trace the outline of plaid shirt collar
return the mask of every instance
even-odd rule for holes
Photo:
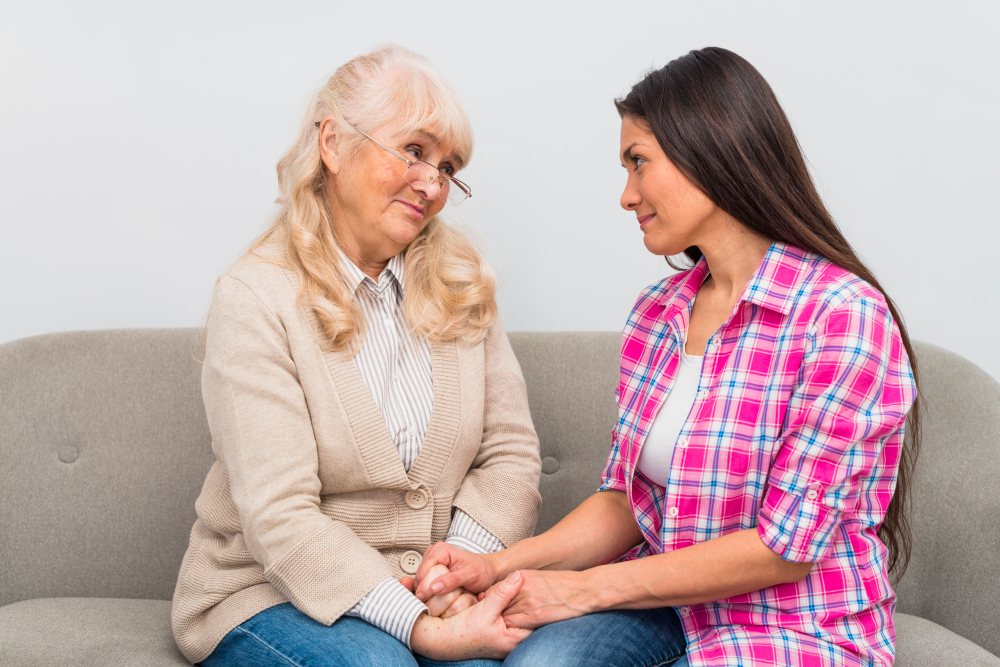
[[[779,242],[773,242],[746,287],[735,307],[734,312],[746,301],[785,315],[789,314],[798,294],[804,274],[809,268],[808,262],[802,262],[804,252]],[[664,318],[669,321],[683,309],[689,312],[698,290],[708,276],[709,270],[706,258],[702,256],[675,292],[671,291],[661,295],[659,304],[667,309],[664,313]]]

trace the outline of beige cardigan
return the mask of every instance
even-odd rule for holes
[[[210,313],[202,379],[203,395],[216,458],[196,503],[197,517],[173,596],[172,627],[178,647],[192,663],[206,658],[229,631],[264,609],[288,601],[317,621],[330,625],[386,577],[404,577],[398,558],[406,550],[422,551],[447,535],[453,507],[458,507],[508,546],[532,533],[540,501],[538,441],[531,422],[522,374],[500,323],[493,324],[481,344],[432,343],[434,404],[427,434],[415,463],[407,474],[376,404],[349,355],[324,351],[317,319],[297,303],[294,273],[249,255],[237,262],[216,284]],[[404,503],[404,493],[422,487],[432,500],[416,511]]]

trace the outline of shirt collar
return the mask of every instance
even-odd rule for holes
[[[386,267],[379,276],[379,282],[375,281],[358,267],[353,262],[343,251],[338,248],[342,263],[348,288],[353,296],[359,286],[367,280],[374,291],[380,291],[394,280],[398,283],[401,294],[404,289],[404,264],[404,253],[400,253],[390,259]]]
[[[801,284],[803,274],[807,271],[815,256],[801,249],[778,242],[773,242],[743,292],[737,306],[745,300],[785,315],[790,313]],[[710,272],[706,259],[702,256],[673,294],[666,294],[660,303],[664,306],[672,306],[666,316],[668,320],[676,311],[683,307],[689,310],[699,289]]]
[[[744,290],[741,301],[748,301],[784,315],[790,314],[801,287],[804,275],[810,268],[816,256],[801,249],[775,241],[770,247],[764,258]]]

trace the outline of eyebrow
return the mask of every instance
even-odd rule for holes
[[[425,130],[417,130],[417,134],[423,136],[436,145],[440,145],[441,142],[438,136]],[[446,157],[445,160],[449,160],[455,162],[458,170],[464,167],[464,161],[455,153],[450,154],[452,155]]]
[[[417,130],[417,133],[431,141],[436,144],[440,144],[440,140],[438,136],[432,133],[425,130]]]
[[[422,137],[436,145],[440,145],[441,141],[438,136],[426,130],[419,129],[413,131],[412,134],[416,134]],[[455,162],[458,170],[466,166],[463,160],[455,153],[453,153],[444,159]]]
[[[638,142],[634,142],[626,148],[622,153],[619,160],[622,160],[622,166],[625,167],[624,160],[625,158],[630,160],[634,159],[631,153],[632,149],[636,146]]]

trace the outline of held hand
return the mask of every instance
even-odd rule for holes
[[[458,588],[450,592],[439,595],[435,595],[426,601],[430,616],[446,618],[453,616],[476,603],[476,597],[463,588]],[[427,574],[427,579],[430,584],[439,577],[448,572],[448,567],[439,564],[432,567]]]
[[[453,593],[458,591],[462,592],[449,608],[444,611],[441,615],[441,619],[447,619],[460,613],[476,604],[478,600],[476,594],[471,593],[463,589],[456,589]]]
[[[517,572],[488,590],[480,602],[449,618],[437,618],[422,614],[414,626],[409,640],[413,651],[433,660],[444,661],[455,661],[482,658],[502,660],[522,641],[530,634],[530,630],[508,627],[501,614],[517,593],[524,580]]]
[[[435,595],[443,595],[462,587],[471,592],[481,592],[493,585],[497,578],[497,570],[491,555],[480,555],[465,551],[444,542],[437,542],[426,551],[416,574],[416,585],[415,594],[418,599],[425,602]],[[428,576],[432,568],[439,565],[445,566],[449,571],[435,579]]]
[[[581,616],[595,611],[592,603],[594,595],[586,586],[585,573],[566,571],[528,571],[520,571],[523,576],[524,582],[515,598],[503,612],[504,619],[508,627],[534,629],[544,625]]]

